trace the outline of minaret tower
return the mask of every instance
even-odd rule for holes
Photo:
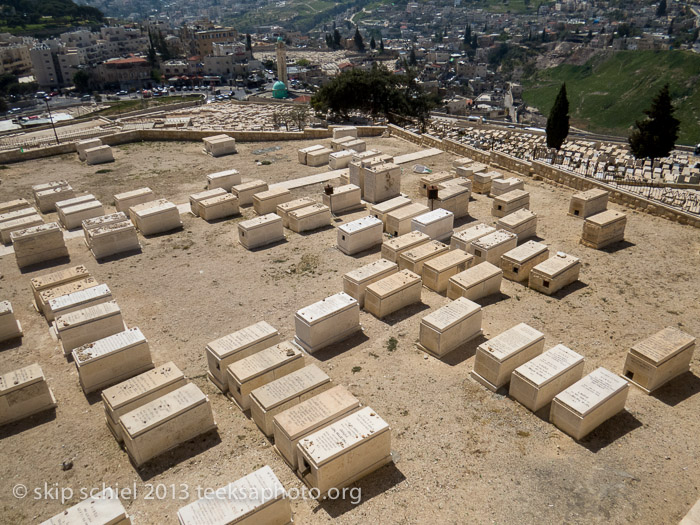
[[[278,37],[276,45],[276,49],[277,71],[278,80],[284,83],[285,87],[289,88],[288,87],[287,69],[286,58],[286,50],[284,41],[282,37]]]

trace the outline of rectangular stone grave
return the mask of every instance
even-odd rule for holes
[[[382,221],[370,215],[341,225],[337,229],[337,245],[339,250],[348,255],[352,255],[382,244],[383,240],[383,225]]]
[[[259,215],[264,215],[268,213],[274,213],[278,205],[289,201],[292,199],[291,192],[285,188],[274,188],[269,190],[260,192],[253,195],[253,204],[255,212]]]
[[[49,290],[61,287],[75,281],[83,280],[90,277],[90,273],[84,265],[80,265],[35,277],[30,280],[30,286],[37,309],[42,310],[44,301],[40,298],[40,294]]]
[[[322,149],[311,151],[306,154],[306,165],[313,167],[318,167],[328,165],[330,156],[332,150],[328,148],[322,148]]]
[[[354,126],[346,126],[342,127],[333,127],[333,139],[339,139],[343,137],[348,137],[357,138],[358,134],[357,128]]]
[[[336,170],[343,169],[347,168],[356,150],[333,150],[334,152],[329,155],[329,168],[332,170]]]
[[[107,488],[100,493],[83,500],[46,521],[42,522],[41,525],[131,525],[131,520],[118,497],[118,493],[111,488]]]
[[[281,217],[273,213],[265,215],[260,216],[238,223],[238,242],[245,248],[250,250],[285,240]]]
[[[615,210],[608,210],[584,219],[583,231],[581,240],[584,245],[592,248],[599,249],[624,240],[624,233],[626,225],[626,214]]]
[[[280,413],[273,418],[273,429],[275,448],[293,471],[297,471],[297,445],[301,439],[318,430],[331,424],[360,409],[361,403],[345,387],[338,385],[327,390],[287,410]]]
[[[9,301],[0,301],[0,342],[2,342],[22,337],[23,334],[21,325],[15,317],[13,307]]]
[[[270,467],[266,465],[236,481],[209,494],[205,493],[204,497],[179,509],[177,515],[179,525],[252,525],[256,524],[273,525],[286,525],[293,522],[290,500],[284,488]]]
[[[88,139],[79,141],[75,143],[77,152],[79,157],[80,161],[86,161],[86,150],[96,147],[102,146],[102,141],[98,138]]]
[[[571,199],[568,215],[583,218],[601,213],[606,210],[609,196],[609,192],[601,189],[594,188],[590,190],[574,194]]]
[[[207,189],[221,188],[229,192],[232,190],[233,186],[241,184],[241,175],[237,169],[231,169],[213,173],[207,175]]]
[[[413,203],[390,212],[386,214],[385,229],[386,232],[396,237],[403,235],[411,231],[411,222],[413,218],[428,212],[430,211],[428,207],[422,204],[417,203]]]
[[[128,214],[131,207],[156,200],[155,193],[148,187],[144,187],[114,195],[114,203],[117,210],[118,211]]]
[[[91,230],[103,227],[109,225],[123,222],[129,220],[124,212],[117,212],[115,213],[109,214],[83,220],[82,223],[82,228],[86,245],[90,249],[90,239],[88,233]]]
[[[529,276],[528,286],[533,289],[547,295],[552,295],[564,287],[578,280],[581,266],[580,259],[562,252],[557,252],[553,257],[533,267]]]
[[[447,294],[448,298],[453,299],[460,297],[464,297],[473,301],[477,301],[488,296],[500,293],[500,289],[502,280],[503,273],[501,269],[488,262],[481,262],[449,278],[448,283]]]
[[[130,213],[131,219],[140,232],[144,235],[152,235],[177,229],[182,227],[182,223],[177,206],[171,202],[163,198],[158,200],[139,204],[130,208]]]
[[[547,246],[541,243],[533,241],[528,241],[523,244],[505,253],[501,257],[500,266],[506,279],[518,282],[527,281],[531,270],[535,266],[545,261],[549,258],[549,250]]]
[[[138,467],[153,458],[194,438],[217,428],[208,398],[194,383],[189,383],[121,416],[120,424],[126,450],[132,462]]]
[[[97,228],[89,230],[88,234],[90,249],[94,257],[98,259],[121,253],[141,250],[136,229],[131,220],[126,220],[121,222],[110,224]]]
[[[517,241],[521,242],[531,237],[536,237],[537,221],[537,215],[529,210],[525,209],[521,209],[502,218],[497,221],[497,228],[514,233],[517,237]]]
[[[474,193],[488,195],[491,190],[493,181],[504,178],[501,172],[495,171],[491,171],[487,172],[483,169],[479,171],[474,171],[474,167],[470,169],[472,170],[472,176],[466,175],[467,177],[472,179],[473,183],[472,189]]]
[[[0,203],[0,214],[5,214],[14,211],[31,207],[28,201],[22,198],[12,200],[3,202]]]
[[[253,196],[257,193],[263,192],[269,190],[268,184],[262,180],[257,179],[255,180],[249,181],[233,186],[231,190],[232,194],[238,198],[240,206],[251,205],[254,201]]]
[[[529,209],[530,196],[529,192],[516,189],[494,198],[492,204],[491,215],[500,218],[510,214],[521,209]]]
[[[401,187],[401,167],[392,163],[384,163],[370,166],[364,169],[364,177],[363,196],[366,201],[372,203],[376,203],[388,200],[399,196]]]
[[[204,152],[214,157],[218,157],[236,153],[237,152],[235,139],[225,134],[215,135],[216,136],[207,137],[203,139],[204,147]]]
[[[427,288],[439,293],[445,293],[448,287],[449,279],[453,276],[465,270],[470,267],[474,259],[473,255],[468,254],[461,250],[451,250],[447,252],[430,259],[423,263],[421,275],[423,283]]]
[[[361,152],[354,153],[350,162],[348,165],[348,175],[349,183],[354,184],[362,189],[364,185],[364,173],[363,168],[376,163],[390,162],[393,158],[377,150],[372,149]]]
[[[513,249],[517,246],[517,236],[513,233],[502,230],[496,230],[496,231],[481,237],[473,241],[468,248],[467,251],[475,256],[475,265],[484,262],[488,262],[499,267],[501,256],[505,253]]]
[[[48,321],[53,321],[58,317],[91,306],[104,303],[112,300],[111,289],[105,284],[100,284],[95,286],[89,287],[48,300],[44,309],[44,315]]]
[[[380,203],[369,205],[368,209],[371,215],[381,220],[385,225],[386,219],[386,214],[390,212],[411,204],[412,200],[404,196],[399,196]]]
[[[68,252],[63,235],[62,231],[57,223],[53,223],[43,224],[24,229],[11,232],[10,237],[14,250],[16,261],[19,268],[22,268],[36,264],[63,258],[68,257]]]
[[[148,342],[139,328],[132,328],[121,332],[95,341],[79,347],[72,351],[73,358],[76,365],[81,386],[86,394],[96,391],[115,384],[154,368]]]
[[[316,203],[309,206],[299,209],[294,210],[288,213],[289,229],[295,232],[300,233],[310,231],[328,226],[331,221],[331,213],[328,206]]]
[[[346,149],[344,145],[348,142],[355,140],[355,137],[347,136],[337,138],[331,139],[331,149],[335,152],[341,151]]]
[[[465,177],[457,177],[445,180],[437,185],[438,189],[442,190],[456,186],[468,189],[471,197],[472,184],[473,185],[472,181]]]
[[[207,344],[205,349],[208,365],[208,378],[225,394],[228,390],[226,370],[229,365],[239,360],[279,343],[279,331],[263,320],[259,322],[217,339]]]
[[[41,190],[35,191],[35,201],[39,209],[43,213],[49,213],[56,210],[55,205],[57,202],[73,198],[75,194],[71,186],[65,181],[58,181],[57,184],[63,184]]]
[[[92,194],[86,194],[55,202],[56,211],[60,214],[62,210],[81,204],[89,203],[97,201],[96,197]]]
[[[114,157],[112,147],[105,145],[85,149],[85,160],[87,165],[95,165],[112,162],[114,161]]]
[[[459,185],[450,185],[445,188],[438,191],[438,198],[432,201],[434,209],[443,209],[452,213],[455,219],[468,216],[469,203],[471,192],[470,188]]]
[[[7,212],[0,215],[0,224],[8,222],[13,220],[22,218],[38,214],[37,210],[32,207],[23,208]]]
[[[62,208],[58,211],[58,217],[63,227],[67,230],[71,230],[81,226],[83,220],[104,216],[105,212],[102,203],[94,199],[93,201]]]
[[[633,345],[627,355],[622,375],[628,380],[633,383],[647,393],[651,393],[678,376],[689,371],[691,362],[695,347],[696,338],[674,327],[667,327],[653,335]]]
[[[361,329],[359,321],[359,305],[357,300],[345,293],[341,292],[314,303],[297,311],[295,315],[295,342],[309,353],[314,353],[332,344],[348,338]]]
[[[228,192],[222,188],[218,187],[193,194],[189,196],[190,211],[191,211],[193,215],[197,217],[201,215],[201,208],[200,203],[204,200],[209,198],[228,194]]]
[[[124,442],[119,421],[121,416],[138,408],[149,402],[173,391],[188,383],[182,371],[173,363],[169,362],[102,390],[101,396],[104,407],[107,426],[119,443]]]
[[[357,152],[363,152],[367,149],[365,141],[360,139],[356,139],[345,143],[345,147],[351,150],[353,150]]]
[[[601,367],[595,370],[554,397],[551,407],[550,422],[575,439],[579,441],[604,422],[624,409],[630,386],[626,380]]]
[[[212,197],[202,200],[199,204],[200,216],[207,221],[212,221],[236,215],[240,213],[238,198],[231,194],[227,193],[225,194]]]
[[[380,259],[347,273],[343,277],[343,291],[352,297],[357,300],[360,308],[364,307],[365,290],[368,285],[398,272],[398,265],[394,262],[384,259]]]
[[[227,382],[229,395],[238,405],[240,409],[247,412],[250,408],[250,393],[254,390],[286,375],[304,367],[304,359],[303,352],[295,345],[290,342],[286,341],[262,350],[247,357],[232,363],[227,367]]]
[[[250,394],[250,403],[251,417],[266,437],[273,437],[273,417],[284,411],[335,386],[327,375],[315,365],[309,365],[302,368],[253,390]]]
[[[398,263],[401,254],[405,252],[430,241],[430,237],[422,232],[412,231],[403,235],[384,241],[382,245],[381,257],[392,262]]]
[[[460,167],[466,167],[473,163],[473,160],[469,158],[465,157],[459,157],[455,159],[454,158],[452,165],[452,167],[456,169]]]
[[[0,239],[3,244],[9,244],[12,242],[11,237],[12,232],[24,230],[44,224],[43,218],[37,214],[28,216],[4,222],[0,224]]]
[[[559,344],[515,369],[512,374],[509,389],[509,396],[515,399],[534,413],[549,404],[556,395],[583,377],[584,363],[585,358],[562,344]]]
[[[513,370],[542,353],[544,346],[544,334],[524,323],[520,323],[512,328],[479,345],[476,352],[474,367],[471,373],[472,377],[490,390],[495,391],[509,383]]]
[[[55,329],[64,355],[71,355],[72,350],[78,347],[126,330],[119,306],[113,301],[92,306],[58,317],[55,321]]]
[[[427,190],[429,186],[436,186],[441,183],[447,180],[454,178],[454,174],[446,171],[441,171],[422,176],[419,181],[419,193],[423,196],[427,196]]]
[[[398,261],[399,270],[409,270],[421,276],[424,263],[449,251],[449,247],[443,243],[436,241],[430,241],[406,251],[401,254]]]
[[[450,241],[450,249],[459,249],[466,252],[471,253],[470,249],[472,242],[496,231],[494,227],[484,224],[478,224],[458,231],[453,234]]]
[[[41,368],[38,364],[34,364],[0,375],[0,426],[11,423],[54,408],[57,404],[52,392],[47,384]]]
[[[365,407],[327,426],[308,435],[300,440],[297,447],[298,474],[307,486],[318,489],[322,498],[331,489],[340,489],[346,487],[377,470],[392,461],[391,450],[391,428],[371,407]]]
[[[335,214],[361,207],[361,188],[353,184],[349,184],[336,187],[331,195],[323,194],[322,199],[323,204],[329,207],[332,213]]]
[[[422,301],[421,300],[422,284],[420,276],[409,270],[402,270],[387,277],[368,285],[365,291],[365,311],[372,314],[381,319],[403,308]]]
[[[307,157],[309,153],[326,149],[323,145],[317,144],[319,145],[313,145],[308,147],[302,148],[298,150],[298,160],[300,164],[307,165]]]
[[[437,357],[441,358],[465,343],[481,335],[482,331],[482,311],[481,306],[461,296],[422,318],[419,330],[419,347]]]
[[[293,211],[307,207],[317,203],[312,198],[306,197],[293,200],[278,205],[276,209],[276,214],[282,218],[283,223],[283,227],[288,228],[289,226],[289,219],[288,214]]]
[[[504,194],[515,189],[524,190],[524,183],[521,179],[513,177],[508,177],[510,178],[496,179],[492,180],[491,188],[489,193],[491,197],[496,197]]]
[[[433,210],[412,218],[411,223],[411,230],[416,231],[420,231],[427,234],[431,239],[441,241],[448,241],[453,232],[454,220],[454,215],[452,212],[439,208]]]

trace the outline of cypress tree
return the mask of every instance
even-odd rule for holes
[[[370,42],[370,48],[373,50],[377,49],[376,48],[376,42],[373,35],[372,36]]]
[[[383,38],[380,38],[380,42],[379,47],[380,53],[382,53],[383,54],[385,50],[384,47]]]
[[[559,149],[568,135],[569,129],[569,106],[565,84],[562,84],[546,123],[546,141],[549,148]]]
[[[359,28],[356,27],[356,32],[355,30],[354,38],[355,46],[357,47],[358,51],[363,52],[365,51],[365,47],[364,43],[363,38],[359,31]]]
[[[680,121],[673,116],[675,110],[671,101],[668,84],[667,83],[653,99],[650,108],[644,111],[647,117],[643,120],[635,122],[635,127],[628,140],[631,151],[636,158],[650,158],[653,166],[654,159],[665,157],[673,150],[678,136]]]

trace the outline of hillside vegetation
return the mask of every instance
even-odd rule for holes
[[[96,8],[84,5],[79,5],[70,0],[0,0],[0,32],[8,32],[16,34],[25,34],[39,37],[57,33],[75,26],[97,24],[103,21],[103,14]]]
[[[654,95],[668,82],[676,111],[675,115],[681,122],[678,144],[700,144],[700,56],[687,51],[621,51],[592,58],[583,66],[565,64],[538,72],[524,82],[523,98],[529,104],[547,116],[562,82],[566,82],[572,126],[590,131],[627,136],[634,121],[644,118],[643,110],[648,108]]]

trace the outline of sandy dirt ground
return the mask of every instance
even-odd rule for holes
[[[176,510],[195,499],[197,487],[218,488],[268,464],[287,488],[303,486],[252,422],[206,379],[205,344],[214,339],[261,320],[269,321],[286,340],[294,336],[294,314],[298,309],[342,290],[342,274],[381,257],[377,249],[352,257],[337,251],[335,227],[304,235],[287,231],[287,242],[251,253],[237,244],[236,218],[210,224],[186,213],[183,230],[142,240],[142,253],[98,264],[78,237],[68,241],[71,262],[20,274],[12,254],[0,258],[0,299],[11,300],[26,335],[21,342],[0,345],[0,373],[38,361],[58,401],[57,411],[0,429],[0,523],[39,523],[77,502],[80,488],[137,486],[137,497],[123,500],[134,524],[177,523]],[[363,333],[308,358],[391,424],[396,462],[359,481],[363,502],[298,500],[291,502],[296,524],[345,523],[677,523],[700,496],[700,400],[699,355],[694,356],[692,370],[651,396],[631,387],[626,409],[578,443],[547,422],[547,413],[535,415],[505,395],[491,393],[470,378],[475,349],[483,338],[466,344],[440,361],[415,348],[420,319],[449,300],[423,287],[422,303],[400,311],[381,321],[362,311]],[[501,295],[482,301],[484,337],[490,338],[522,321],[545,333],[545,350],[561,342],[586,357],[585,373],[602,365],[619,374],[630,345],[669,325],[700,336],[698,311],[700,231],[629,210],[625,243],[603,252],[580,246],[581,221],[567,215],[571,190],[526,179],[538,221],[538,234],[553,251],[564,251],[582,258],[581,281],[549,297],[504,280]],[[31,307],[30,277],[78,264],[85,264],[96,279],[109,285],[128,326],[138,326],[148,338],[155,364],[173,360],[210,398],[219,432],[200,437],[136,470],[106,428],[100,397],[83,395],[74,364],[60,354],[44,319]],[[326,171],[297,164],[296,149],[313,142],[239,143],[239,155],[215,159],[205,156],[200,143],[141,143],[115,147],[115,163],[89,167],[70,155],[11,165],[0,171],[0,201],[31,196],[31,185],[65,177],[78,192],[92,193],[112,210],[113,194],[146,186],[177,204],[204,187],[206,173],[235,167],[247,178],[262,178],[272,183]],[[479,221],[493,224],[490,198],[476,194],[470,205],[470,217],[457,221],[458,229]],[[368,139],[368,145],[396,155],[420,149],[394,138]],[[418,177],[404,164],[402,191],[419,202]],[[449,169],[453,156],[444,154],[420,161],[435,170]],[[74,490],[75,496],[63,505],[54,492],[44,495],[44,487]],[[149,485],[167,487],[167,497],[148,499]],[[20,501],[11,494],[15,484],[24,484],[31,493]],[[320,198],[321,184],[293,192]],[[335,219],[334,225],[365,215],[358,211]],[[391,336],[399,340],[396,350],[386,348]],[[63,472],[61,462],[73,460],[73,469]],[[243,208],[243,217],[253,217],[253,208]]]

